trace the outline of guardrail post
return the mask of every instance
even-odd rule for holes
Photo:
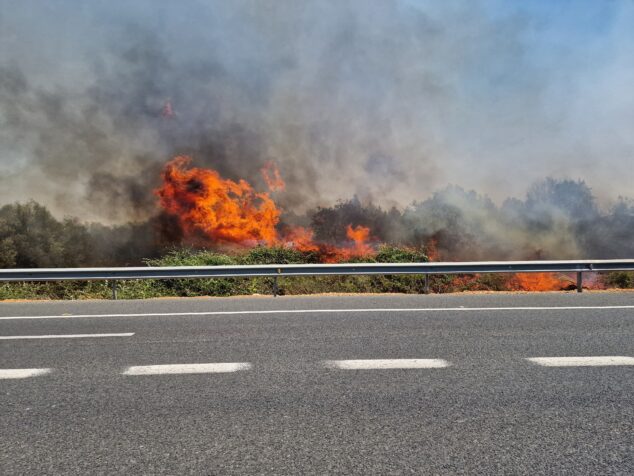
[[[112,298],[113,300],[117,300],[117,284],[116,280],[111,280]]]
[[[578,273],[577,271],[577,292],[580,293],[583,291],[582,285],[583,283],[583,273],[579,271]]]
[[[279,293],[278,281],[278,277],[276,276],[274,277],[273,288],[273,296],[276,297]]]
[[[424,294],[428,294],[430,293],[429,282],[429,276],[430,275],[426,274],[424,276]]]

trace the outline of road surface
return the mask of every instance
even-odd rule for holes
[[[634,474],[634,293],[548,293],[514,295],[262,297],[214,299],[17,303],[0,303],[0,473],[5,474],[569,474]]]

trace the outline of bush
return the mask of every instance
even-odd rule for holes
[[[244,254],[237,257],[238,264],[246,265],[273,264],[303,264],[312,262],[312,254],[299,251],[294,249],[283,247],[270,247],[258,246],[251,249]]]
[[[605,275],[604,280],[605,284],[609,287],[614,287],[623,289],[634,288],[634,272],[610,272]]]
[[[414,248],[400,247],[385,245],[381,245],[374,259],[378,263],[418,263],[427,262],[430,260],[425,253],[420,249]]]
[[[90,235],[85,227],[75,219],[56,220],[46,208],[33,201],[22,204],[17,203],[0,207],[0,268],[62,267],[85,266],[89,261],[92,251]]]

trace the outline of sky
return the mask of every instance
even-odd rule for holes
[[[479,192],[499,203],[509,196],[522,197],[533,183],[547,177],[585,180],[605,206],[620,196],[634,196],[634,2],[630,0],[594,1],[550,1],[312,0],[160,1],[0,0],[0,204],[34,198],[58,213],[105,221],[140,219],[153,212],[160,167],[175,154],[188,153],[199,166],[214,167],[230,179],[244,178],[262,187],[258,169],[269,159],[278,164],[288,189],[278,197],[285,209],[299,212],[357,195],[361,200],[402,207],[452,183]],[[168,99],[177,115],[168,121],[159,114]]]

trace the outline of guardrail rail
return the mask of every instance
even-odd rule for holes
[[[0,269],[0,282],[87,280],[107,280],[112,284],[113,300],[117,297],[116,281],[121,280],[142,279],[226,278],[249,277],[274,277],[273,294],[278,295],[277,277],[340,275],[396,275],[403,274],[422,275],[425,279],[425,293],[429,292],[428,276],[434,274],[524,273],[545,272],[568,273],[577,273],[577,291],[582,292],[583,272],[634,271],[634,259],[627,260],[589,260],[456,262],[396,263],[301,264],[244,265],[224,266],[138,267],[4,269]]]

